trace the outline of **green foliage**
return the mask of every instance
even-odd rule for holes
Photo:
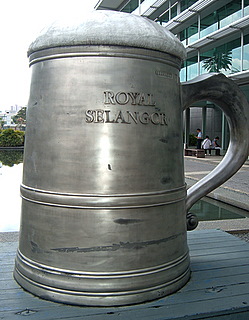
[[[197,139],[195,135],[194,134],[190,134],[189,137],[189,146],[196,146],[197,144]]]
[[[0,150],[0,163],[1,161],[3,165],[11,167],[15,165],[13,164],[18,164],[23,162],[23,151],[21,150]]]
[[[24,144],[24,132],[11,129],[4,129],[6,130],[2,130],[0,134],[0,147],[12,147],[23,146]]]
[[[17,124],[21,124],[26,122],[26,111],[27,107],[22,107],[17,113],[16,115],[12,117],[13,122]]]
[[[0,117],[0,132],[2,127],[3,127],[4,123],[4,121],[2,117]]]
[[[230,70],[232,65],[232,61],[231,52],[226,52],[226,53],[215,51],[213,56],[204,60],[203,61],[203,68],[209,72],[220,72],[220,70],[224,69],[226,72],[226,70]]]

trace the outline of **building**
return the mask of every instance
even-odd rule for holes
[[[23,107],[16,105],[15,106],[11,106],[10,110],[0,111],[0,129],[7,129],[12,128],[16,129],[17,126],[13,121],[12,117],[16,115],[18,111]]]
[[[192,79],[201,74],[209,72],[222,72],[238,84],[249,100],[249,0],[133,0],[99,0],[95,7],[98,10],[113,10],[134,13],[153,20],[157,22],[175,34],[182,42],[186,48],[187,54],[187,60],[183,63],[180,75],[181,81],[187,81]],[[229,140],[229,131],[225,116],[217,106],[207,101],[199,103],[185,111],[185,143],[188,143],[189,133],[195,133],[197,127],[202,127],[203,134],[211,137],[220,136],[222,143],[222,148],[226,150]]]

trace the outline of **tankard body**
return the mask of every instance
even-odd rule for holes
[[[182,95],[179,74],[183,53],[165,52],[155,47],[128,45],[123,41],[116,43],[67,43],[55,44],[54,36],[47,42],[36,43],[30,53],[32,77],[28,110],[23,179],[21,188],[22,202],[22,217],[19,247],[16,261],[15,278],[26,289],[44,298],[73,304],[106,306],[136,303],[155,299],[176,291],[186,283],[190,275],[189,258],[186,234],[186,191],[183,161]],[[107,13],[112,17],[118,13]]]

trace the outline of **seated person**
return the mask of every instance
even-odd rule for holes
[[[213,139],[212,143],[211,148],[216,150],[216,155],[220,155],[220,152],[221,148],[219,144],[219,137],[217,137],[219,136],[215,137],[215,139]]]
[[[211,139],[210,141],[209,136],[206,136],[201,145],[203,147],[201,148],[205,150],[205,154],[207,154],[207,150],[209,150],[209,154],[211,155],[211,148],[210,150],[211,146]]]

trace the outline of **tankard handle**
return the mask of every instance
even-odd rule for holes
[[[227,119],[230,131],[230,141],[228,149],[225,156],[218,166],[202,179],[187,190],[186,208],[187,212],[195,202],[222,184],[238,171],[248,157],[249,151],[249,105],[245,96],[234,82],[222,74],[212,73],[199,76],[188,82],[182,83],[182,101],[184,110],[194,102],[207,100],[216,104],[220,107],[225,114]]]

